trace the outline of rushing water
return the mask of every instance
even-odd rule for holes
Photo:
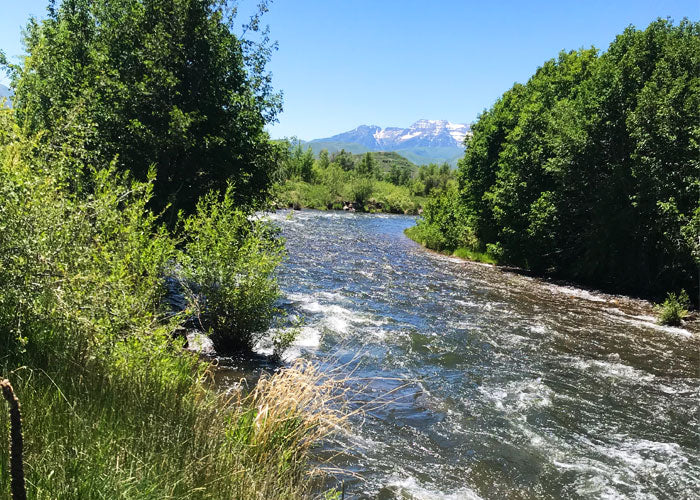
[[[403,229],[415,223],[412,217],[303,211],[273,214],[286,239],[289,256],[279,275],[287,310],[304,318],[301,337],[292,353],[351,371],[358,386],[366,385],[357,397],[368,401],[363,418],[355,420],[351,433],[321,452],[346,472],[346,498],[696,498],[700,489],[699,332],[656,326],[649,303],[561,286],[485,265],[444,257],[424,250],[403,235]]]

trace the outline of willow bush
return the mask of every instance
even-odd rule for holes
[[[218,350],[225,352],[240,350],[251,350],[268,328],[276,310],[274,304],[279,295],[279,291],[274,273],[284,255],[283,242],[277,237],[275,228],[252,213],[235,206],[234,186],[229,186],[224,193],[212,192],[200,199],[194,214],[183,219],[182,228],[182,250],[177,257],[181,267],[178,272],[189,306],[203,329],[208,332]]]

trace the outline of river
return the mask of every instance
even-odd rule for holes
[[[414,217],[307,211],[272,214],[286,240],[289,256],[279,275],[286,310],[304,319],[300,338],[287,356],[301,356],[352,373],[367,410],[353,421],[351,430],[319,452],[348,474],[337,476],[346,483],[346,498],[486,499],[525,498],[696,498],[700,489],[699,378],[700,344],[698,332],[656,325],[648,302],[557,285],[520,274],[428,252],[404,236],[402,231],[415,223]]]

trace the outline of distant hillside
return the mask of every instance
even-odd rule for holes
[[[310,146],[315,155],[318,155],[321,151],[325,149],[330,153],[338,152],[343,149],[349,153],[360,154],[370,151],[368,148],[360,144],[352,143],[317,140],[319,141],[304,142],[304,146]]]
[[[390,171],[393,166],[397,166],[401,168],[407,168],[413,176],[418,170],[418,165],[410,161],[396,152],[370,152],[374,161],[377,166],[379,171],[383,173]],[[363,158],[366,153],[362,153],[353,155],[356,164]]]
[[[457,165],[457,161],[464,156],[464,148],[438,147],[433,148],[423,147],[415,147],[417,148],[395,150],[396,152],[411,161],[417,165],[423,165],[433,163],[441,164],[446,162],[455,168]]]
[[[452,123],[444,120],[419,120],[407,128],[389,127],[383,129],[377,126],[367,125],[362,125],[351,131],[345,132],[328,138],[312,140],[308,143],[316,154],[325,148],[331,153],[344,149],[355,154],[370,151],[395,151],[417,164],[438,163],[447,162],[454,166],[464,153],[464,148],[463,144],[465,137],[471,133],[468,125]]]

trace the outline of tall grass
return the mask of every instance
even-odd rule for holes
[[[79,377],[65,371],[53,377],[41,370],[27,368],[16,370],[10,374],[23,405],[26,448],[26,472],[30,497],[42,499],[109,498],[193,498],[290,499],[310,496],[315,481],[308,462],[310,448],[344,421],[342,413],[327,406],[334,384],[322,381],[322,377],[311,365],[299,364],[263,379],[251,393],[227,397],[208,389],[203,382],[206,373],[189,355],[183,355],[180,368],[193,369],[195,378],[188,376],[158,384],[151,380],[132,380],[128,373],[103,377],[86,375]],[[0,451],[0,492],[9,492],[8,455],[4,446]],[[7,416],[0,417],[0,428],[6,428]]]

